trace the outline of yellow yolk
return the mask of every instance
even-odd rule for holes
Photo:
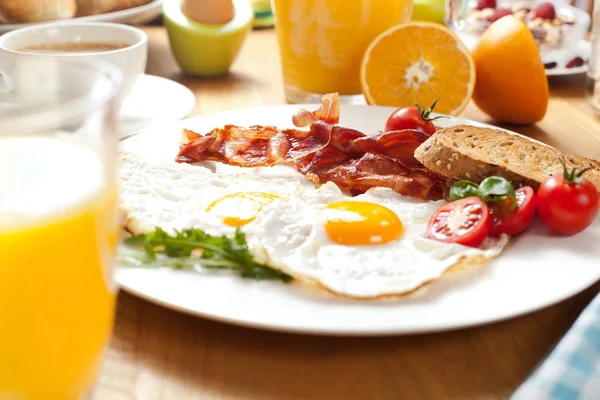
[[[269,193],[259,192],[241,192],[227,195],[214,201],[207,207],[206,211],[213,213],[221,217],[226,225],[234,227],[246,225],[257,217],[258,213],[265,207],[280,197]]]
[[[326,220],[325,229],[329,237],[333,242],[344,245],[360,245],[381,244],[388,243],[396,239],[401,235],[403,228],[402,222],[392,210],[377,204],[368,202],[351,201],[333,203],[325,209]]]

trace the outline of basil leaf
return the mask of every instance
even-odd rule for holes
[[[465,180],[454,183],[450,189],[449,195],[451,201],[453,201],[468,197],[474,196],[478,196],[478,185],[471,181]]]
[[[512,212],[516,207],[516,197],[514,188],[509,181],[501,177],[493,176],[485,179],[480,183],[478,190],[478,196],[487,203],[504,201],[508,198],[512,199],[510,209]]]

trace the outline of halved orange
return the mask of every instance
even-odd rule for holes
[[[374,39],[367,49],[362,60],[360,76],[363,94],[369,104],[400,107],[418,104],[423,107],[428,107],[439,98],[435,111],[456,116],[465,108],[471,98],[475,84],[475,68],[471,55],[458,37],[449,29],[443,25],[430,22],[414,21],[390,28]]]
[[[477,82],[473,96],[474,103],[484,112],[499,122],[517,124],[531,124],[542,120],[546,114],[549,100],[549,90],[548,81],[540,54],[531,32],[523,22],[514,16],[506,16],[491,24],[481,36],[473,51],[473,57],[476,65],[477,77]]]

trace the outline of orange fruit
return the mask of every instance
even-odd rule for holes
[[[543,63],[534,39],[524,23],[515,17],[508,16],[500,19],[488,27],[481,37],[473,50],[473,57],[476,67],[477,78],[473,98],[476,105],[484,112],[500,122],[519,124],[530,124],[540,121],[544,116],[548,107],[549,89]]]
[[[360,76],[363,94],[369,104],[400,107],[418,104],[423,107],[429,107],[439,97],[435,112],[453,115],[459,114],[466,106],[471,98],[475,83],[475,73],[474,64],[470,54],[457,36],[445,26],[437,23],[418,21],[414,21],[393,27],[382,33],[371,42],[364,55],[361,66]]]

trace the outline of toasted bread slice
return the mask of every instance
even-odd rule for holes
[[[568,155],[552,147],[519,135],[512,134],[501,130],[464,125],[458,125],[439,130],[415,150],[415,157],[429,169],[451,178],[460,180],[467,179],[478,183],[489,176],[503,176],[515,186],[531,186],[535,189],[550,176],[563,173],[562,159],[569,169],[577,166],[581,168],[592,168],[583,175],[600,191],[600,162],[582,157]]]

